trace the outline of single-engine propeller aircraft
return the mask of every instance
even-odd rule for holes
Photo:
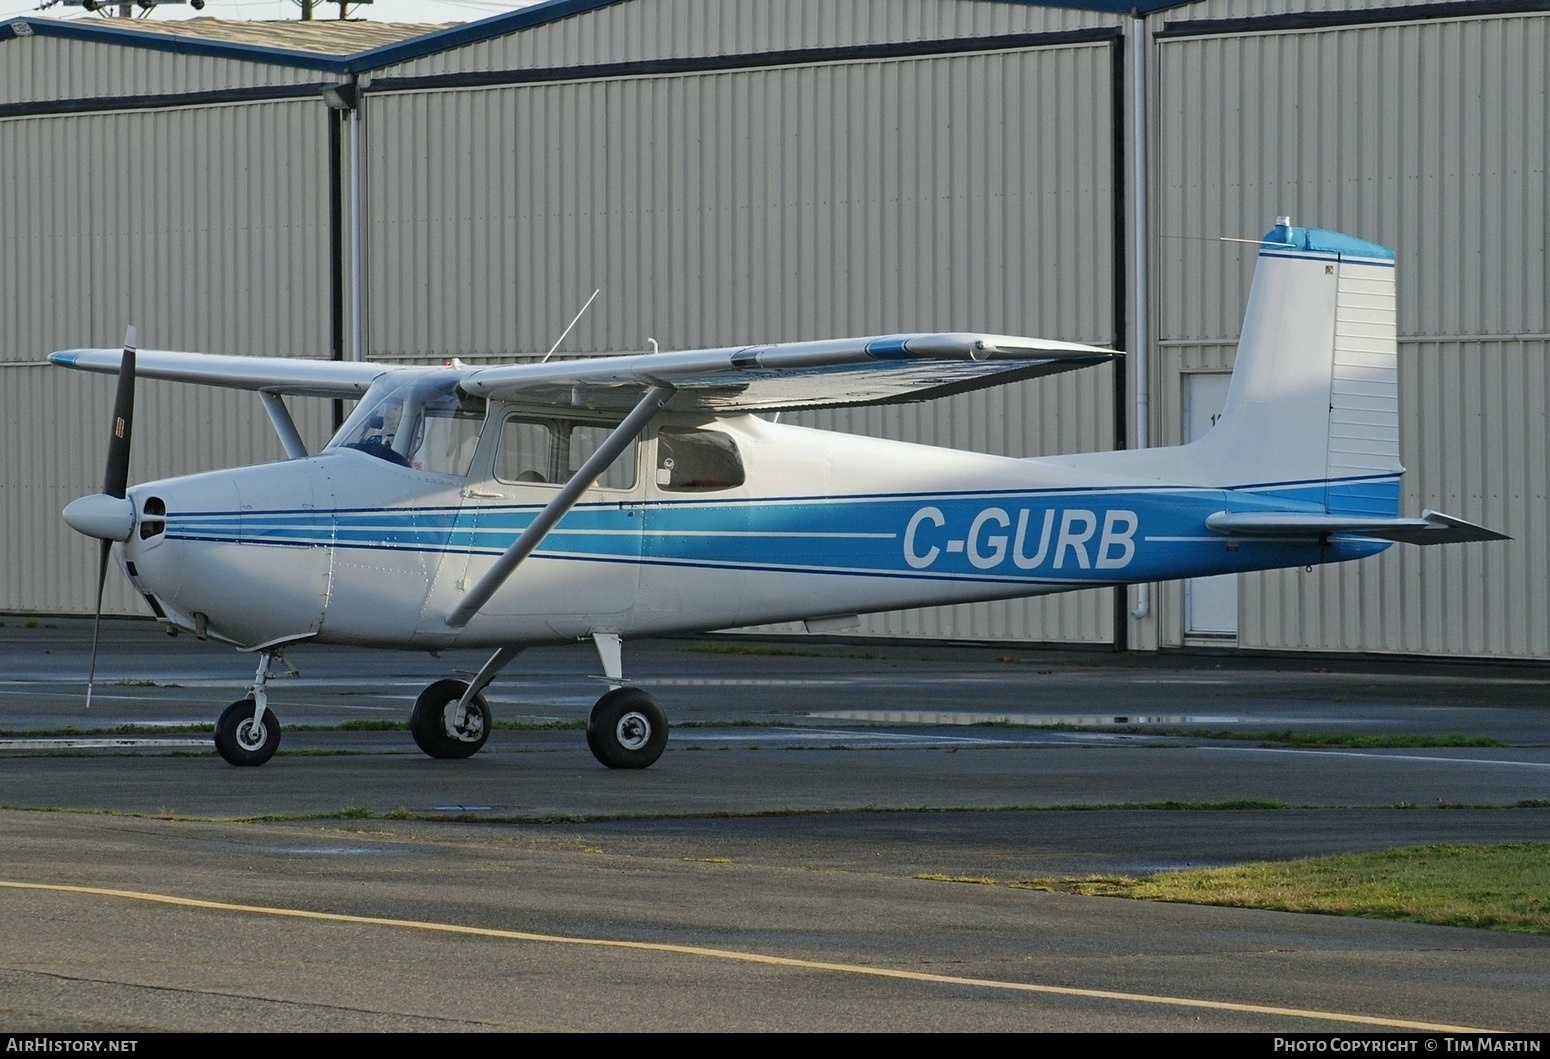
[[[874,611],[1359,559],[1401,542],[1419,544],[1504,539],[1502,534],[1432,511],[1400,518],[1394,253],[1370,242],[1279,220],[1262,241],[1224,414],[1204,437],[1186,446],[1017,459],[865,438],[783,424],[763,414],[795,409],[921,400],[1107,362],[1112,350],[1047,340],[982,334],[916,334],[490,366],[415,367],[134,350],[83,349],[53,353],[55,365],[120,375],[105,488],[66,507],[66,522],[102,542],[98,611],[110,553],[161,622],[259,654],[250,693],[216,722],[215,747],[233,765],[260,765],[274,754],[282,733],[265,695],[271,664],[281,650],[307,642],[422,649],[477,647],[494,651],[472,681],[438,680],[420,694],[410,716],[413,739],[432,758],[468,758],[484,745],[492,724],[483,690],[526,646],[592,640],[611,688],[591,710],[587,743],[604,766],[644,769],[663,753],[669,723],[657,700],[623,680],[621,643],[627,638],[787,621],[837,619]],[[126,486],[135,376],[256,390],[289,457],[282,462]],[[283,402],[291,394],[360,400],[326,448],[309,455]]]

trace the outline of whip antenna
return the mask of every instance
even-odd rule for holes
[[[585,313],[600,292],[600,288],[595,290],[561,334],[540,363],[546,363]]]

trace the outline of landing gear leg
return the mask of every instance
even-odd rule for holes
[[[622,685],[622,641],[615,633],[593,633],[593,639],[611,689],[597,701],[590,714],[587,731],[588,745],[597,760],[609,768],[622,769],[643,769],[649,767],[659,759],[667,743],[669,728],[666,713],[653,697],[641,689]]]
[[[502,647],[487,661],[471,683],[454,680],[441,680],[427,687],[417,700],[411,714],[410,729],[416,744],[429,756],[439,759],[463,759],[477,753],[487,741],[492,723],[492,713],[482,693],[502,668],[523,650],[522,646]]]
[[[223,759],[235,766],[257,766],[266,763],[277,751],[281,738],[281,727],[277,716],[267,710],[267,680],[272,676],[271,667],[275,658],[285,662],[279,649],[262,651],[248,698],[235,702],[225,710],[217,721],[214,738],[216,749]]]

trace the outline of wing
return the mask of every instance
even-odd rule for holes
[[[273,394],[347,398],[360,397],[375,379],[392,368],[377,364],[294,358],[231,356],[189,352],[138,350],[135,375],[141,377],[259,391]],[[121,349],[79,349],[55,352],[48,358],[55,365],[99,373],[118,374],[122,353]]]
[[[918,401],[1075,369],[1109,361],[1119,354],[1099,347],[1021,337],[954,333],[883,336],[647,354],[597,356],[583,359],[486,367],[460,367],[462,388],[472,395],[575,408],[628,410],[651,386],[665,383],[676,389],[669,408],[710,410],[719,414]],[[357,398],[384,372],[404,369],[369,363],[140,350],[136,373],[141,377],[253,390],[273,394]],[[119,349],[83,349],[56,352],[48,358],[56,365],[101,373],[117,373],[121,355]]]
[[[1502,540],[1511,540],[1509,536],[1427,508],[1418,518],[1369,518],[1284,512],[1238,513],[1221,512],[1207,517],[1206,524],[1209,529],[1229,536],[1268,536],[1286,538],[1319,538],[1334,534],[1357,536],[1421,545]]]
[[[1097,347],[1014,336],[945,333],[898,335],[619,356],[471,369],[461,383],[473,395],[542,404],[603,409],[630,409],[652,385],[666,384],[676,388],[668,407],[675,410],[703,409],[720,414],[919,401],[1112,361],[1117,352]]]

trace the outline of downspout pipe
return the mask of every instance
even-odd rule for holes
[[[350,339],[347,359],[358,362],[364,359],[364,260],[362,235],[363,186],[361,136],[361,96],[359,83],[354,74],[348,74],[349,80],[323,88],[322,97],[329,108],[344,115],[348,128],[348,173],[349,257],[350,263],[349,294]]]
[[[1150,445],[1149,401],[1151,337],[1149,315],[1150,296],[1149,273],[1149,224],[1148,201],[1149,176],[1147,131],[1149,124],[1147,58],[1149,42],[1145,17],[1138,14],[1131,17],[1128,42],[1132,163],[1131,168],[1131,240],[1129,272],[1132,277],[1131,336],[1128,344],[1134,389],[1134,428],[1131,438],[1131,448],[1142,449]],[[1139,621],[1150,615],[1152,602],[1151,583],[1141,583],[1136,586],[1136,603],[1130,615]]]
[[[349,112],[350,218],[351,304],[351,333],[350,360],[358,362],[364,359],[364,251],[362,235],[363,191],[360,97],[357,90],[354,107]]]

